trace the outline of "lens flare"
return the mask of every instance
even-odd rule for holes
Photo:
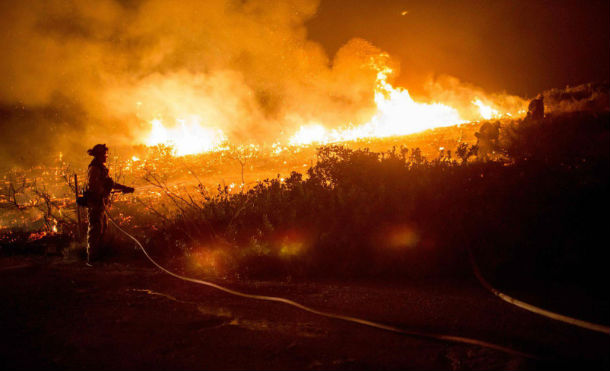
[[[379,232],[376,236],[374,242],[386,249],[395,250],[400,250],[409,249],[417,247],[421,240],[421,235],[413,225],[400,223],[402,224],[390,225],[381,228]]]
[[[283,258],[291,258],[303,254],[307,248],[309,244],[308,234],[304,231],[299,229],[291,229],[286,231],[280,232],[275,236],[273,244],[279,256]]]
[[[190,255],[190,261],[192,268],[198,271],[201,271],[207,274],[216,275],[221,275],[227,272],[228,266],[228,261],[229,257],[225,249],[221,247],[207,247],[198,249]]]

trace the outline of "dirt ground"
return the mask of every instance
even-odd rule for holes
[[[584,366],[607,369],[609,364],[610,336],[572,327],[522,310],[499,300],[479,286],[476,281],[458,282],[449,281],[388,283],[372,282],[243,282],[220,280],[215,282],[244,292],[285,297],[324,311],[345,314],[413,330],[475,338],[539,356],[544,359],[528,359],[481,347],[406,336],[360,325],[321,317],[283,304],[244,299],[207,287],[175,279],[145,264],[105,263],[88,269],[83,263],[50,256],[0,257],[0,337],[0,366],[5,369],[360,369],[551,369]]]

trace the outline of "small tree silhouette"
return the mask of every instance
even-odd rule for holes
[[[456,149],[456,153],[458,157],[462,160],[462,165],[464,165],[468,162],[468,158],[473,157],[471,156],[476,156],[478,152],[478,146],[476,145],[472,145],[470,146],[466,143],[460,143]]]
[[[228,157],[235,160],[240,164],[241,172],[241,187],[242,191],[245,184],[244,172],[244,168],[248,161],[249,161],[257,156],[259,151],[258,147],[255,145],[242,145],[238,146],[232,145],[228,153]]]

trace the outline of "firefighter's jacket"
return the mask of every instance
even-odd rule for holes
[[[87,202],[89,207],[103,208],[108,202],[110,194],[113,189],[119,189],[121,190],[127,187],[114,182],[110,177],[108,168],[102,163],[94,159],[90,164],[88,168],[88,189]]]

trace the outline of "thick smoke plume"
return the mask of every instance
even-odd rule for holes
[[[482,89],[473,85],[461,81],[456,77],[445,75],[438,76],[430,77],[424,85],[424,89],[427,93],[430,99],[435,99],[456,108],[462,117],[467,120],[476,120],[480,118],[478,107],[472,103],[476,99],[484,101],[483,103],[490,105],[499,112],[517,112],[527,110],[527,100],[518,96],[502,93],[495,93],[491,94],[487,93]]]
[[[366,67],[368,60],[381,51],[363,40],[352,40],[330,60],[319,44],[308,41],[304,22],[315,14],[318,3],[310,0],[268,1],[98,1],[7,1],[0,5],[0,40],[5,50],[0,61],[0,100],[3,137],[1,155],[5,161],[36,163],[42,153],[75,150],[79,153],[95,142],[134,144],[149,128],[147,122],[159,116],[170,123],[186,115],[199,115],[203,125],[221,128],[232,140],[252,142],[268,141],[291,133],[291,129],[314,120],[330,125],[363,121],[372,108],[375,71]]]
[[[607,81],[602,83],[591,83],[575,86],[571,86],[561,89],[558,88],[545,91],[541,94],[544,99],[545,107],[548,111],[559,113],[563,112],[586,111],[606,111],[610,110],[610,85]]]
[[[222,129],[232,142],[271,142],[288,138],[302,125],[318,122],[330,127],[367,122],[375,112],[374,94],[377,71],[371,64],[383,51],[363,39],[352,39],[331,56],[307,37],[306,21],[315,15],[319,5],[317,0],[268,1],[264,0],[122,0],[81,1],[77,0],[0,1],[0,42],[4,50],[0,65],[0,158],[2,165],[33,165],[55,157],[62,151],[66,158],[83,158],[85,149],[96,143],[107,143],[112,147],[141,143],[149,130],[151,119],[161,118],[167,125],[196,114],[203,126]],[[442,77],[429,84],[430,100],[460,107],[465,118],[474,117],[473,97],[484,93],[452,78]],[[523,99],[503,96],[500,101],[508,106],[523,105]],[[398,66],[384,59],[396,72]]]

